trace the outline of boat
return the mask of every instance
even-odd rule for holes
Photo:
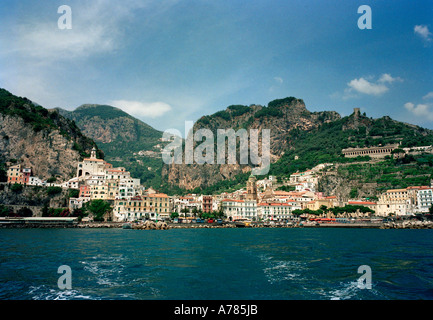
[[[247,219],[239,219],[234,221],[236,227],[242,228],[245,227],[251,227],[251,221]]]

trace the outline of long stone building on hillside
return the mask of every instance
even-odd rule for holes
[[[399,146],[399,144],[393,144],[391,145],[381,146],[365,148],[351,148],[343,149],[342,152],[343,153],[345,157],[352,158],[360,156],[369,156],[373,158],[382,158],[388,155],[391,155],[393,150],[397,149]]]

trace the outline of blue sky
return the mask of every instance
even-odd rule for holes
[[[433,129],[433,1],[377,0],[373,1],[331,0],[327,1],[191,0],[60,1],[2,0],[0,4],[1,25],[0,32],[0,86],[17,95],[25,96],[47,108],[60,107],[71,110],[85,103],[109,104],[120,108],[162,131],[171,128],[183,131],[184,122],[221,110],[232,104],[266,104],[272,100],[292,96],[303,99],[310,111],[335,110],[344,116],[350,114],[355,106],[372,118],[388,115],[397,120],[409,122]],[[372,12],[372,29],[358,29],[358,19],[363,15],[357,12],[360,5],[370,5]],[[58,20],[63,14],[57,12],[61,4],[71,7],[72,29],[58,29]]]

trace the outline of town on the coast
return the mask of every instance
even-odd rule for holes
[[[32,175],[32,168],[23,168],[20,164],[10,165],[7,171],[8,184],[22,184],[35,186],[54,187],[77,190],[77,197],[69,197],[69,213],[79,210],[90,201],[99,200],[111,204],[101,220],[120,223],[142,223],[146,221],[162,221],[180,224],[209,223],[231,223],[245,226],[250,224],[277,225],[310,225],[360,222],[365,223],[381,222],[390,218],[401,218],[431,214],[433,203],[433,179],[429,186],[412,186],[402,189],[391,189],[384,192],[375,200],[362,198],[342,200],[333,195],[317,191],[319,178],[324,169],[334,165],[330,163],[320,164],[306,171],[294,173],[284,182],[279,181],[274,175],[258,180],[253,174],[249,178],[245,187],[230,193],[226,192],[211,195],[199,194],[191,194],[179,196],[162,193],[150,188],[146,188],[123,167],[114,167],[106,161],[98,158],[94,148],[89,156],[78,163],[75,177],[60,184],[44,181]],[[355,157],[359,155],[367,155],[378,158],[390,156],[397,145],[343,150],[344,157]],[[413,150],[405,150],[405,152],[432,152],[431,145]],[[88,216],[80,220],[84,222],[92,222],[92,217]],[[283,186],[291,191],[280,190]]]

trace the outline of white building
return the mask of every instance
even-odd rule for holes
[[[91,154],[90,158],[86,158],[82,160],[84,161],[78,163],[77,168],[77,172],[76,176],[79,178],[86,178],[92,175],[104,175],[107,167],[107,163],[104,160],[96,158],[96,150],[94,147],[91,152]]]
[[[387,216],[391,215],[402,216],[407,215],[411,213],[412,203],[407,189],[390,189],[383,193],[379,198],[377,205],[377,210],[376,214],[380,216]]]
[[[46,181],[42,181],[39,177],[32,176],[30,177],[29,178],[28,185],[37,186],[44,186],[46,183]]]
[[[83,197],[81,198],[70,198],[69,201],[69,209],[72,213],[73,210],[82,208],[83,204],[91,200],[90,199],[90,198]]]
[[[67,181],[62,184],[62,187],[65,188],[79,189],[79,179],[76,177]]]
[[[248,219],[254,221],[258,219],[257,212],[257,204],[255,200],[241,200],[229,199],[225,199],[221,201],[221,206],[222,210],[226,216],[229,220],[234,221],[240,219]]]
[[[259,218],[265,221],[280,221],[293,219],[294,217],[292,214],[293,210],[300,209],[302,207],[298,205],[294,205],[294,202],[287,202],[283,203],[273,202],[267,203],[259,203],[257,207],[258,214]]]
[[[298,191],[310,191],[315,192],[316,187],[316,183],[309,181],[302,181],[297,184],[296,183],[295,190]]]
[[[417,204],[416,209],[417,213],[428,213],[430,208],[433,204],[433,188],[428,188],[424,189],[421,189],[417,190]]]

